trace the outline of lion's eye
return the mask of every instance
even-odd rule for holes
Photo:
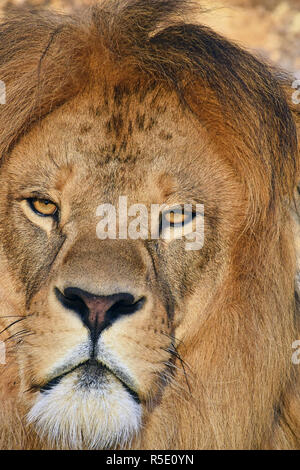
[[[45,199],[40,199],[34,198],[36,199],[29,199],[28,201],[33,211],[42,216],[53,216],[57,213],[58,209],[56,205],[56,204],[49,200]]]
[[[166,223],[170,225],[171,227],[175,227],[182,226],[188,223],[194,218],[195,214],[193,211],[187,211],[180,207],[180,208],[171,209],[168,211],[164,212],[163,217],[165,219]]]

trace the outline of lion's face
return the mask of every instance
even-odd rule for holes
[[[143,98],[132,96],[114,98],[115,90],[106,91],[106,100],[99,97],[97,107],[87,95],[63,106],[45,119],[20,141],[4,165],[1,175],[1,218],[3,245],[20,307],[26,310],[26,324],[21,325],[29,332],[23,339],[18,351],[28,411],[28,420],[35,425],[38,433],[61,446],[80,447],[126,446],[135,435],[141,433],[147,417],[158,404],[175,371],[176,346],[188,331],[202,322],[191,314],[194,306],[209,301],[208,288],[212,289],[218,278],[218,268],[226,250],[226,234],[230,233],[229,204],[234,188],[234,178],[224,162],[219,162],[204,132],[187,111],[182,111],[174,96],[156,97],[153,91]],[[120,195],[128,197],[128,207],[135,203],[143,204],[150,210],[151,204],[167,204],[171,207],[187,203],[194,205],[204,203],[205,241],[202,250],[186,250],[186,238],[156,239],[99,239],[97,232],[97,207],[107,202],[118,207]]]

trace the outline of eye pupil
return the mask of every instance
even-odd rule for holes
[[[47,199],[40,199],[34,198],[36,199],[29,199],[28,201],[33,211],[42,216],[53,216],[57,212],[57,208],[56,204],[51,201]]]
[[[196,216],[196,212],[192,209],[186,209],[186,208],[182,206],[165,211],[162,215],[161,226],[161,231],[163,228],[165,223],[171,227],[177,228],[185,226],[185,225],[190,223],[194,218]]]
[[[183,223],[185,218],[185,215],[179,212],[171,211],[168,215],[168,220],[171,221],[169,222],[174,224],[177,223]]]

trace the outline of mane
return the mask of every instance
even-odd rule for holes
[[[60,15],[48,12],[18,12],[0,27],[0,78],[6,83],[7,105],[0,107],[0,118],[3,125],[0,140],[0,156],[6,155],[22,134],[26,133],[35,122],[97,81],[107,82],[111,86],[129,81],[134,90],[134,84],[141,83],[145,89],[150,86],[162,86],[177,92],[182,106],[186,106],[199,117],[222,152],[234,166],[244,180],[249,206],[248,221],[268,216],[268,209],[280,198],[287,194],[292,196],[297,168],[296,148],[297,144],[295,124],[282,90],[281,83],[284,78],[240,48],[203,26],[188,23],[184,19],[196,5],[187,0],[114,0],[105,0],[78,16]]]

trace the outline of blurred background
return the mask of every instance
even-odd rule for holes
[[[203,7],[203,12],[200,16],[200,21],[212,27],[217,31],[234,40],[251,51],[280,66],[293,72],[300,80],[300,0],[197,0]],[[24,5],[34,7],[41,6],[69,12],[82,6],[87,6],[96,2],[98,0],[0,0],[0,14],[3,18],[14,5],[21,9]]]

